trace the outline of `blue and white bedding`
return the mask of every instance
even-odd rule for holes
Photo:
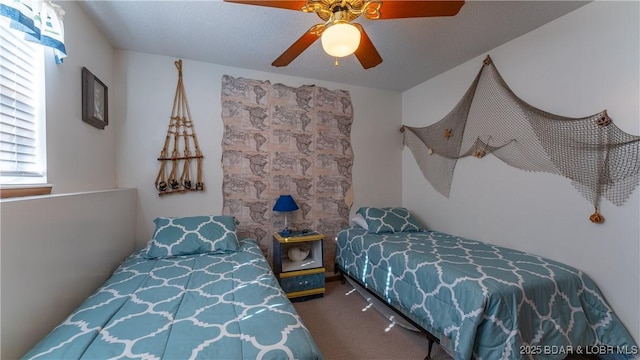
[[[606,302],[596,285],[586,274],[572,267],[535,255],[433,231],[390,233],[371,233],[359,226],[341,230],[337,238],[336,260],[337,266],[439,339],[443,347],[457,359],[515,359],[526,358],[563,359],[570,353],[583,353],[602,350],[624,359],[638,353],[638,348],[631,336]]]
[[[146,248],[131,255],[97,291],[36,346],[24,356],[28,359],[95,359],[118,358],[169,359],[322,359],[321,355],[313,339],[279,285],[255,240],[247,239],[239,241],[237,251],[213,253],[208,252],[179,256],[148,258]]]

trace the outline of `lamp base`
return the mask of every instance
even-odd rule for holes
[[[289,236],[293,233],[292,232],[290,229],[286,228],[282,230],[279,234],[282,236]]]

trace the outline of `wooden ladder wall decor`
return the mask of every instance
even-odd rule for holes
[[[158,159],[162,163],[155,181],[155,186],[160,196],[175,193],[183,193],[189,191],[204,191],[204,184],[202,178],[202,162],[203,156],[200,150],[194,128],[184,88],[182,74],[182,60],[176,60],[175,64],[178,70],[178,82],[170,121],[163,148]],[[191,178],[191,165],[195,159],[197,166],[196,181],[193,185]],[[173,139],[171,155],[168,154]],[[181,138],[183,149],[181,154],[180,149]],[[194,153],[191,150],[191,142],[193,142]],[[170,170],[167,177],[167,172],[170,165]],[[181,164],[183,168],[179,174]]]

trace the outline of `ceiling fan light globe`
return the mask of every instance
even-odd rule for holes
[[[344,57],[353,54],[360,44],[360,31],[354,26],[348,23],[337,23],[325,29],[321,36],[321,40],[324,51],[328,54],[334,57]]]

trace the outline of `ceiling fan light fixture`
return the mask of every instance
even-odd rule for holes
[[[338,22],[326,28],[321,35],[321,40],[324,51],[328,54],[334,57],[344,57],[353,54],[357,49],[360,43],[360,37],[361,39],[360,31],[352,24],[345,22]]]

